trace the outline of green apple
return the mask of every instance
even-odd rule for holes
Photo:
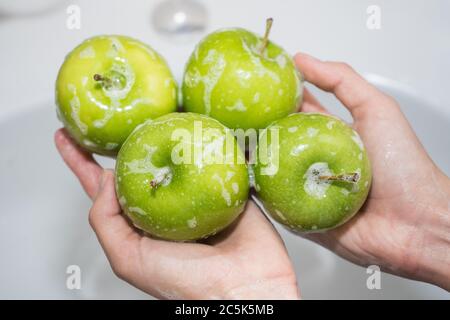
[[[275,122],[261,133],[257,151],[257,160],[254,167],[255,187],[265,209],[275,220],[296,231],[318,231],[333,228],[347,221],[361,208],[368,194],[371,182],[371,168],[365,148],[357,132],[340,120],[331,116],[316,114],[296,113]]]
[[[294,111],[301,101],[303,87],[303,83],[290,55],[279,46],[268,40],[268,36],[272,20],[268,19],[266,34],[264,38],[244,29],[239,28],[220,30],[209,35],[198,44],[186,65],[182,86],[183,105],[186,111],[205,114],[217,119],[230,128],[255,129],[264,128],[275,120],[282,118]]]
[[[89,151],[105,155],[115,156],[123,143],[136,126],[150,119],[175,111],[177,106],[177,89],[176,82],[163,58],[150,47],[137,40],[122,36],[98,36],[86,40],[69,53],[60,69],[56,83],[56,100],[58,116],[71,135],[78,143]]]
[[[136,227],[156,237],[170,240],[183,241],[204,238],[225,228],[243,211],[248,195],[249,188],[248,173],[244,155],[230,131],[218,121],[203,115],[191,113],[172,113],[147,122],[135,130],[126,141],[118,154],[116,166],[116,191],[123,210]]]

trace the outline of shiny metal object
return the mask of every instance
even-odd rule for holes
[[[165,36],[180,38],[184,38],[201,33],[206,29],[208,18],[208,14],[206,8],[201,2],[193,0],[166,0],[159,3],[153,10],[151,19],[154,29],[159,33]]]

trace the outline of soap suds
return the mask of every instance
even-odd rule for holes
[[[108,142],[107,144],[106,142],[105,149],[108,150],[113,150],[119,146],[119,144],[117,143]]]
[[[313,137],[317,135],[319,131],[319,129],[313,128],[311,127],[307,129],[307,134],[309,137]]]
[[[280,219],[284,221],[285,221],[287,220],[283,214],[278,210],[276,208],[275,212]]]
[[[331,171],[328,166],[328,163],[322,162],[318,162],[311,165],[306,172],[303,177],[305,179],[304,188],[305,192],[311,196],[315,198],[320,199],[326,196],[326,192],[330,186],[330,182],[326,180],[319,179],[320,176],[330,176],[334,174]]]
[[[187,220],[187,224],[189,228],[193,229],[196,228],[197,224],[197,222],[196,217],[192,217],[194,218]]]
[[[364,146],[362,141],[359,135],[356,131],[353,131],[353,133],[352,140],[357,144],[360,149],[360,150],[364,150]]]
[[[290,153],[290,154],[294,156],[298,156],[301,152],[308,148],[308,145],[306,144],[301,144],[293,148],[292,149]]]
[[[71,116],[77,126],[83,135],[86,135],[88,131],[88,127],[85,123],[81,121],[80,114],[80,110],[81,106],[80,101],[77,94],[76,87],[72,84],[68,84],[67,88],[68,88],[69,92],[71,92],[73,96],[69,103],[71,110]]]
[[[268,69],[262,64],[260,56],[259,51],[255,49],[254,50],[250,49],[246,42],[242,39],[242,45],[244,49],[248,54],[252,63],[254,64],[256,73],[257,73],[259,77],[264,77],[262,76],[268,75],[273,80],[277,83],[281,82],[280,78],[277,73],[274,72]]]
[[[84,59],[88,59],[95,58],[96,54],[94,48],[91,46],[89,46],[87,47],[79,53],[79,58]]]
[[[232,106],[228,106],[225,108],[229,111],[236,111],[243,112],[247,111],[247,109],[243,103],[241,99],[238,99],[234,105]]]
[[[231,196],[228,190],[226,189],[225,184],[223,180],[218,174],[214,174],[212,177],[212,179],[217,181],[220,185],[222,190],[221,191],[222,196],[226,202],[227,204],[227,206],[231,206]]]
[[[220,79],[224,70],[226,66],[226,62],[224,56],[213,49],[211,49],[203,61],[203,65],[207,65],[210,67],[208,72],[206,76],[201,77],[204,84],[204,92],[203,97],[205,108],[205,112],[208,116],[211,111],[211,104],[212,92]]]
[[[93,142],[88,139],[84,139],[83,142],[84,145],[88,147],[95,148],[99,146],[97,144]]]
[[[145,216],[147,215],[147,212],[146,212],[142,209],[139,207],[129,207],[128,210],[133,213],[136,213],[140,215]]]
[[[81,83],[83,87],[85,87],[88,81],[88,77],[87,76],[83,76],[81,80]]]
[[[144,159],[136,159],[132,161],[124,163],[128,170],[125,174],[147,174],[149,173],[153,175],[153,179],[160,181],[160,186],[165,186],[169,185],[172,179],[172,172],[168,166],[159,168],[155,166],[152,162],[152,158],[153,154],[157,151],[157,147],[149,146],[145,144],[144,147],[147,152],[147,154]]]
[[[275,59],[275,60],[277,63],[281,68],[285,68],[285,67],[287,63],[287,59],[286,58],[283,54],[279,54]]]

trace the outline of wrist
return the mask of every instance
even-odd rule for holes
[[[450,291],[450,195],[450,179],[443,173],[438,170],[434,177],[435,186],[433,201],[428,200],[430,204],[424,208],[423,219],[418,236],[420,239],[420,245],[417,249],[417,259],[413,265],[411,277],[415,279],[431,283]]]
[[[231,300],[296,300],[300,299],[300,294],[296,282],[294,283],[289,279],[278,279],[273,281],[269,280],[261,281],[251,284],[234,288],[227,291],[224,296],[224,299]]]

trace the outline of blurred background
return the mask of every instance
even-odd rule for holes
[[[60,126],[55,115],[54,84],[58,70],[66,54],[86,38],[100,34],[122,34],[135,37],[149,44],[165,57],[177,79],[181,79],[184,65],[197,42],[208,33],[218,28],[239,26],[263,34],[267,16],[275,20],[270,38],[292,53],[302,51],[326,60],[346,61],[373,83],[396,98],[434,161],[449,175],[450,171],[450,104],[448,99],[450,66],[450,2],[446,0],[281,0],[83,0],[1,0],[0,5],[0,155],[0,201],[3,209],[0,215],[0,298],[54,298],[65,299],[150,298],[114,276],[87,220],[90,203],[75,178],[64,165],[53,145],[53,133]],[[307,299],[378,299],[419,299],[426,298],[449,299],[450,293],[430,285],[381,274],[381,290],[369,290],[365,284],[369,275],[365,269],[344,261],[326,250],[292,234],[277,226],[285,241],[295,265],[303,297]],[[338,116],[350,121],[349,115],[334,98],[311,88],[321,101]],[[67,289],[68,268],[73,264],[81,269],[81,289]],[[114,166],[113,160],[99,159],[108,167]]]

